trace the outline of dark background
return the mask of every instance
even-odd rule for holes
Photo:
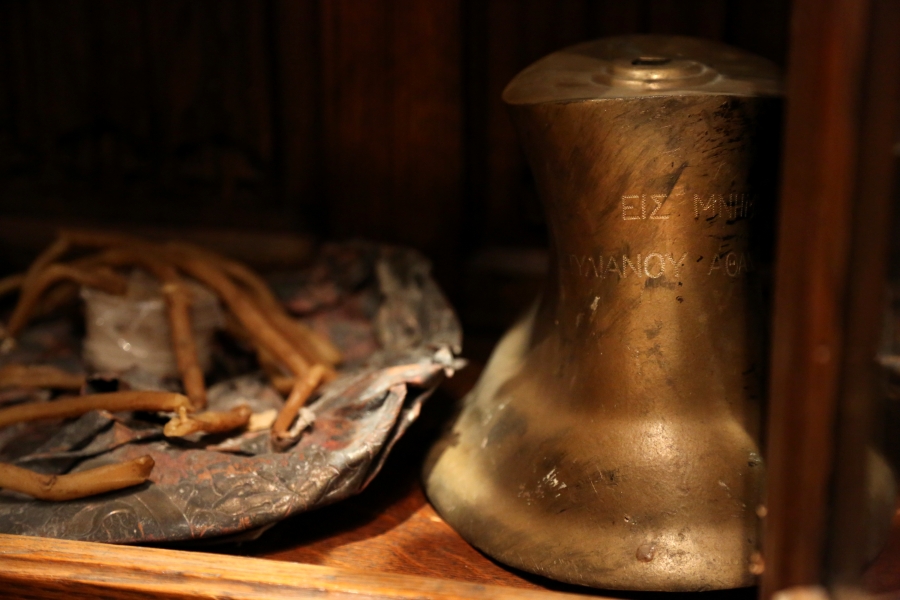
[[[634,33],[682,34],[721,40],[786,65],[790,6],[796,7],[795,29],[783,166],[781,284],[772,336],[780,358],[770,391],[771,423],[787,424],[770,436],[770,473],[767,527],[766,591],[822,580],[822,558],[835,538],[826,537],[829,490],[861,490],[865,470],[851,458],[840,463],[842,477],[832,478],[838,423],[852,434],[854,412],[839,403],[845,391],[868,391],[856,369],[871,362],[865,345],[847,334],[881,318],[877,255],[866,242],[882,243],[860,224],[877,224],[889,178],[880,170],[881,137],[894,135],[883,123],[898,110],[879,101],[895,72],[896,2],[837,0],[167,0],[0,0],[0,274],[22,268],[58,226],[159,227],[184,234],[208,228],[249,245],[261,239],[364,237],[415,246],[435,260],[436,274],[464,319],[467,358],[483,359],[502,327],[535,292],[545,235],[530,176],[499,97],[503,87],[518,71],[550,51],[594,37]],[[897,589],[896,536],[874,582],[884,591]],[[894,222],[892,276],[900,280],[900,212]],[[845,510],[841,527],[860,531],[859,510]],[[896,439],[897,408],[880,424]],[[817,363],[821,344],[829,343],[836,360]],[[853,21],[872,5],[873,24]],[[300,256],[305,245],[285,245]]]
[[[470,304],[478,266],[498,261],[489,248],[541,247],[546,237],[530,177],[499,96],[504,86],[519,70],[551,51],[590,38],[627,33],[675,33],[722,40],[785,64],[790,2],[784,0],[131,0],[0,0],[0,238],[64,224],[127,226],[139,225],[310,234],[324,240],[359,236],[415,246],[434,259],[438,277],[458,305]],[[20,266],[12,256],[7,252],[5,271]]]

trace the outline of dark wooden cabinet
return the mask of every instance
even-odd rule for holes
[[[416,246],[434,258],[450,286],[457,284],[460,261],[488,245],[541,245],[545,236],[531,178],[499,96],[516,72],[554,49],[599,36],[641,32],[692,35],[722,40],[784,64],[789,10],[787,0],[644,0],[632,2],[609,0],[243,0],[201,1],[9,0],[0,4],[0,213],[5,217],[54,218],[104,224],[146,224],[311,232],[327,237],[361,236]]]
[[[360,237],[414,246],[433,258],[438,278],[475,328],[488,321],[469,297],[473,286],[484,293],[475,264],[493,248],[541,248],[547,239],[531,177],[500,99],[501,90],[518,71],[552,50],[594,37],[635,33],[681,34],[717,39],[760,54],[789,69],[773,337],[769,449],[771,470],[763,593],[842,577],[859,564],[859,464],[874,383],[871,364],[889,255],[896,266],[898,232],[889,230],[900,102],[899,2],[891,0],[221,0],[5,0],[0,3],[0,272],[14,269],[48,240],[59,223],[106,227],[255,232],[326,239]],[[900,553],[895,542],[893,563],[881,566],[882,593],[900,588]],[[471,588],[452,588],[446,595],[470,593]]]

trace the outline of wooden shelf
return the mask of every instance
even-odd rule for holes
[[[0,587],[5,598],[199,598],[213,597],[246,598],[383,598],[555,598],[559,597],[684,598],[691,594],[662,594],[601,591],[563,584],[508,568],[488,558],[464,541],[430,506],[419,482],[419,469],[428,448],[451,413],[454,402],[469,390],[481,372],[475,363],[447,382],[426,404],[421,417],[394,449],[382,472],[364,492],[346,501],[289,519],[269,529],[255,540],[220,544],[199,543],[173,545],[166,548],[140,548],[0,535]],[[866,577],[871,591],[883,594],[900,589],[900,512],[891,540]],[[749,600],[758,596],[756,588],[704,593],[703,600]]]

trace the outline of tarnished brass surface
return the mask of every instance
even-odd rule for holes
[[[450,432],[434,447],[425,471],[426,491],[438,510],[469,542],[506,564],[561,580],[611,589],[696,590],[738,587],[754,583],[763,467],[759,448],[760,412],[765,371],[765,304],[762,286],[768,258],[766,227],[771,227],[780,104],[777,70],[768,62],[721,44],[684,38],[633,36],[586,43],[548,56],[519,74],[504,92],[543,200],[551,239],[551,270],[541,300],[502,340]]]

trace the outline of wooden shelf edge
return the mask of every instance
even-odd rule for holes
[[[222,598],[251,600],[274,598],[316,598],[441,599],[474,598],[544,600],[583,597],[561,593],[516,589],[423,577],[381,573],[370,573],[348,569],[206,553],[112,545],[0,534],[0,593],[5,598],[54,598],[167,599]]]

